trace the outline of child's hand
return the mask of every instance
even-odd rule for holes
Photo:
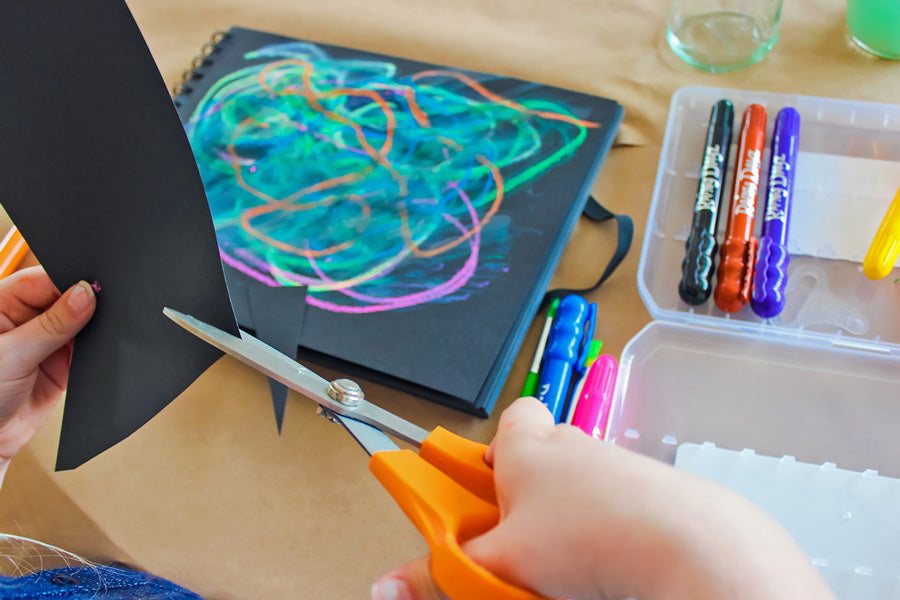
[[[61,296],[41,267],[33,267],[20,271],[0,280],[0,484],[6,471],[9,461],[43,423],[65,390],[72,351],[72,339],[91,317],[97,304],[94,294],[88,283],[80,282]]]
[[[745,499],[720,486],[657,461],[596,440],[573,427],[554,424],[550,413],[536,399],[522,398],[505,410],[485,460],[493,466],[501,516],[499,526],[463,546],[472,559],[506,581],[549,597],[588,600],[614,599],[771,600],[782,598],[829,599],[833,598],[805,555],[775,522]],[[373,587],[374,600],[445,600],[429,576],[428,557],[423,557],[382,578]]]

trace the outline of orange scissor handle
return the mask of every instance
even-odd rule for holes
[[[444,593],[454,600],[543,600],[540,596],[505,582],[471,560],[462,550],[460,544],[493,528],[499,521],[499,510],[496,503],[482,499],[485,472],[492,473],[483,460],[485,446],[459,437],[444,430],[435,430],[423,444],[421,454],[406,450],[375,452],[370,461],[370,469],[392,496],[428,543],[431,553],[431,573],[436,583]],[[430,459],[436,459],[438,464],[433,464]]]
[[[466,439],[453,433],[442,427],[436,427],[421,445],[419,456],[465,487],[481,499],[493,505],[497,505],[493,469],[485,463],[484,456],[487,449],[486,445]]]

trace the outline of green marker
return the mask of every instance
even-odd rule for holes
[[[571,395],[570,396],[565,423],[571,424],[582,392],[589,368],[596,360],[602,347],[602,340],[591,340],[588,352],[586,359],[584,372],[577,382]]]
[[[589,351],[585,367],[586,369],[592,365],[596,360],[602,348],[602,340],[593,340],[590,342]]]
[[[547,312],[547,316],[535,355],[529,372],[526,378],[521,395],[523,397],[534,396],[537,390],[537,386],[539,381],[539,372],[546,343],[556,311],[560,301],[559,298],[553,300]]]

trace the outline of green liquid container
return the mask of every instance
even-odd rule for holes
[[[856,44],[865,50],[879,57],[890,59],[900,59],[900,0],[848,0],[847,7],[847,24],[852,38]]]

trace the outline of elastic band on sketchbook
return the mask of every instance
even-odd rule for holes
[[[617,245],[613,254],[596,284],[584,289],[557,289],[546,291],[539,308],[542,309],[547,306],[555,299],[561,299],[571,294],[584,295],[588,294],[599,288],[616,269],[625,257],[630,249],[634,232],[633,220],[627,215],[613,213],[598,202],[593,196],[589,196],[583,211],[583,215],[594,222],[603,222],[611,219],[615,220],[617,227]]]

